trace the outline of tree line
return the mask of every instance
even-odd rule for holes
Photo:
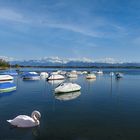
[[[9,62],[5,61],[7,60],[1,59],[0,60],[0,67],[9,67],[10,66]]]

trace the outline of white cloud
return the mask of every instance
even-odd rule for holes
[[[65,30],[72,31],[73,32],[82,34],[87,36],[94,37],[102,37],[103,35],[103,33],[101,32],[88,29],[85,28],[85,27],[81,25],[77,25],[72,23],[57,23],[53,22],[55,23],[51,22],[47,22],[46,25],[47,26],[53,28],[59,28]]]
[[[0,20],[4,20],[8,21],[19,22],[25,23],[26,21],[24,18],[24,16],[22,14],[11,9],[2,8],[4,9],[0,9]]]
[[[57,18],[61,15],[58,14],[54,15],[53,13],[49,12],[45,15],[43,13],[40,17],[40,14],[33,15],[33,13],[29,13],[28,15],[20,11],[21,10],[16,11],[15,9],[1,8],[0,11],[0,20],[2,21],[6,21],[18,23],[25,24],[30,27],[35,26],[40,27],[55,28],[62,29],[64,30],[82,34],[83,35],[92,37],[97,38],[104,38],[111,37],[123,34],[124,36],[125,31],[124,27],[122,27],[104,18],[95,16],[93,17],[88,13],[87,12],[87,17],[86,19],[81,17],[83,15],[81,14],[77,15],[77,20],[75,21],[63,17],[63,19],[61,18]]]

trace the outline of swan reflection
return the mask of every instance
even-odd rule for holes
[[[55,93],[55,99],[61,100],[62,101],[66,101],[75,99],[82,94],[81,93],[80,91],[76,92],[64,93]]]

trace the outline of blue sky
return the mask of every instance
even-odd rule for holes
[[[57,56],[63,58],[89,58],[94,60],[101,59],[111,58],[116,60],[125,61],[131,61],[140,62],[140,54],[139,56],[140,48],[140,1],[136,0],[0,0],[0,56],[4,56],[11,57],[18,59],[37,59],[39,58]]]

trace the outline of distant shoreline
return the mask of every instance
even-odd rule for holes
[[[89,69],[93,68],[98,69],[110,68],[114,69],[118,68],[122,69],[120,68],[134,69],[140,69],[139,65],[138,67],[136,66],[99,66],[101,67],[97,66],[89,66],[91,67],[87,66],[18,66],[18,67],[13,65],[9,67],[0,67],[0,70],[5,70],[11,68],[18,68],[16,69],[25,68],[62,68],[60,69],[67,68],[71,68],[75,69],[78,68],[85,69],[85,68]]]

